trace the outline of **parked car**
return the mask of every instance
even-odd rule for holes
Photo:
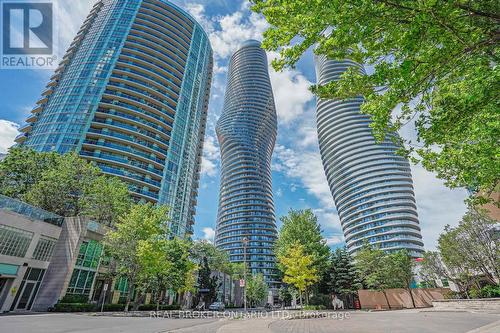
[[[223,302],[214,302],[209,306],[209,310],[216,311],[222,311],[226,308],[225,307]]]

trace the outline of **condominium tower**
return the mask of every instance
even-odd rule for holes
[[[366,241],[388,252],[407,249],[413,257],[420,257],[423,252],[423,245],[416,207],[409,161],[396,153],[398,147],[391,139],[391,133],[383,143],[376,143],[369,126],[371,121],[369,116],[360,113],[360,107],[364,100],[362,96],[345,100],[317,99],[317,126],[320,150],[326,175],[339,215],[349,253],[355,253]],[[350,67],[354,67],[364,73],[364,67],[350,60],[335,61],[321,56],[316,58],[317,82],[322,85],[332,81],[339,80],[341,75]]]
[[[211,47],[207,36],[200,25],[186,12],[166,0],[100,0],[95,4],[51,79],[16,140],[20,144],[39,151],[76,152],[86,159],[94,162],[107,174],[117,176],[127,183],[134,198],[155,203],[168,204],[171,208],[171,231],[180,236],[192,233],[198,187],[201,157],[206,121],[213,60]]]
[[[221,169],[220,199],[219,203],[215,242],[216,246],[228,252],[231,262],[247,262],[253,274],[262,273],[269,285],[273,288],[275,281],[275,257],[273,253],[273,245],[277,236],[272,190],[271,167],[271,160],[277,133],[277,119],[273,95],[268,70],[266,55],[258,41],[250,40],[243,43],[233,55],[229,63],[228,80],[223,111],[216,128],[221,151],[222,164]]]

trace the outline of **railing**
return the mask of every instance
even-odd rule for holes
[[[30,205],[21,201],[2,195],[0,195],[0,210],[12,211],[30,218],[53,224],[53,225],[60,226],[63,224],[64,218],[58,215]]]

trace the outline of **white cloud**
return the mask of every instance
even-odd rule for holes
[[[326,243],[329,247],[330,246],[338,245],[344,242],[343,236],[340,234],[335,234],[326,237]]]
[[[298,130],[298,138],[297,142],[299,146],[304,147],[319,147],[315,119],[313,119],[314,123],[313,125],[307,125],[305,124],[300,126]],[[310,112],[307,113],[313,114],[315,111],[311,110]]]
[[[264,18],[252,12],[249,16],[242,11],[237,11],[228,15],[217,17],[215,20],[214,28],[209,34],[212,46],[214,50],[215,57],[219,59],[224,59],[232,55],[238,48],[241,43],[249,39],[261,40],[263,33],[267,27],[267,24]]]
[[[8,149],[9,148],[14,144],[14,140],[15,138],[19,133],[18,129],[19,125],[13,122],[6,120],[0,120],[0,153],[7,153]]]
[[[328,231],[337,230],[341,230],[340,218],[334,206],[326,206],[328,207],[314,209],[313,212],[315,213],[323,228]]]
[[[205,8],[203,4],[197,3],[187,3],[184,8],[194,17],[197,22],[201,24],[205,31],[205,32],[209,33],[214,30],[213,29],[213,24],[205,15]]]
[[[309,87],[312,83],[303,75],[297,70],[288,69],[281,72],[276,72],[270,65],[269,69],[271,82],[273,89],[274,97],[277,110],[277,114],[279,119],[282,123],[287,124],[304,114],[306,108],[306,104],[313,99],[314,95],[309,91]],[[273,52],[268,52],[268,58],[269,64],[275,58],[277,57],[277,53]]]
[[[276,145],[273,163],[273,170],[284,173],[288,177],[299,180],[307,192],[313,195],[319,200],[321,205],[329,207],[333,205],[333,201],[323,168],[319,151],[300,151],[296,149],[288,148],[280,144]]]
[[[204,235],[203,236],[204,239],[212,243],[213,243],[215,236],[215,231],[213,228],[209,227],[206,227],[202,229]]]
[[[437,245],[437,240],[440,233],[442,233],[445,225],[457,225],[466,210],[464,200],[467,196],[466,190],[460,189],[456,189],[452,190],[446,187],[442,181],[436,178],[434,174],[427,171],[421,166],[412,166],[412,173],[415,191],[417,206],[423,239],[426,250],[434,250]]]
[[[202,25],[209,36],[216,60],[224,60],[233,54],[238,48],[241,43],[249,39],[253,39],[262,40],[262,35],[268,26],[263,16],[250,12],[245,0],[237,11],[226,15],[211,17],[207,17],[204,5],[197,3],[188,3],[185,7],[190,14]]]
[[[202,165],[201,170],[202,174],[212,177],[216,175],[218,169],[217,167],[219,162],[220,156],[218,145],[214,136],[207,135],[204,145],[202,160]]]

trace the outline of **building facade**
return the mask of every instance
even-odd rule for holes
[[[222,115],[218,121],[216,129],[221,151],[221,176],[219,205],[215,241],[216,246],[228,252],[231,262],[247,262],[253,274],[262,273],[271,287],[275,286],[275,257],[273,253],[273,245],[277,237],[272,188],[271,163],[277,132],[277,119],[272,89],[269,77],[266,54],[262,49],[258,41],[248,40],[232,55],[229,66],[227,87]]]
[[[171,207],[172,231],[180,236],[192,233],[197,195],[213,63],[211,47],[207,36],[200,25],[182,9],[165,0],[100,0],[94,6],[55,72],[16,140],[17,143],[40,151],[77,152],[83,157],[94,162],[107,174],[117,176],[127,183],[134,199],[166,204]]]
[[[361,113],[360,107],[364,100],[362,96],[345,100],[317,99],[317,127],[320,150],[325,172],[340,219],[349,253],[355,253],[366,241],[388,252],[407,249],[413,257],[420,257],[423,253],[423,245],[412,181],[410,165],[407,159],[397,154],[398,148],[389,135],[381,144],[376,143],[369,126],[371,121],[369,117]],[[321,85],[336,80],[350,67],[358,68],[364,74],[364,67],[350,60],[335,61],[322,56],[316,58],[317,83]]]
[[[96,283],[99,279],[99,273],[103,266],[101,260],[103,249],[101,240],[106,230],[104,226],[97,223],[88,221],[83,218],[64,218],[14,199],[0,195],[0,312],[39,311],[46,311],[67,294],[80,295],[90,300],[94,294],[98,299],[102,291],[95,288]]]

